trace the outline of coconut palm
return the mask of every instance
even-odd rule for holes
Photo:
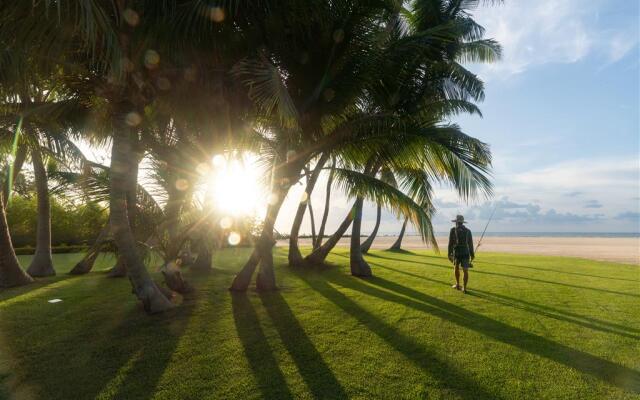
[[[96,107],[105,117],[112,132],[110,180],[110,224],[120,254],[125,260],[133,290],[148,312],[158,312],[171,308],[171,304],[151,279],[138,253],[127,210],[127,193],[131,193],[130,186],[132,171],[129,160],[133,159],[132,139],[139,135],[146,109],[153,101],[159,90],[193,78],[197,71],[187,70],[193,60],[187,44],[210,45],[209,50],[214,47],[212,39],[219,31],[237,26],[237,19],[230,23],[213,21],[208,18],[208,6],[202,2],[184,1],[172,3],[151,1],[115,0],[100,0],[89,2],[77,0],[64,0],[56,2],[39,2],[33,3],[17,2],[3,3],[0,19],[0,36],[13,51],[29,50],[34,58],[46,61],[57,68],[73,71],[93,88]],[[181,77],[172,83],[164,74]],[[230,6],[226,15],[232,16],[235,8]],[[223,54],[224,45],[215,50]],[[251,7],[239,7],[241,11]],[[144,12],[144,18],[140,18],[140,12]]]
[[[403,47],[420,41],[424,32],[436,30],[443,26],[454,26],[455,35],[447,37],[441,57],[424,60],[395,58],[384,66],[390,71],[371,89],[373,105],[389,112],[405,112],[415,116],[416,120],[423,124],[441,120],[461,111],[480,114],[473,101],[483,100],[483,83],[458,63],[464,61],[490,62],[499,57],[500,49],[496,43],[482,38],[483,30],[467,15],[467,8],[472,5],[458,1],[444,2],[434,9],[433,4],[418,1],[413,4],[414,8],[413,18],[407,31],[399,25],[391,30],[391,37],[395,39],[392,46],[403,53]],[[465,139],[469,147],[445,148],[430,155],[441,154],[436,160],[453,156],[462,162],[457,163],[425,161],[416,172],[424,171],[425,181],[421,183],[430,191],[429,178],[440,180],[444,178],[451,182],[463,198],[475,195],[477,189],[490,194],[490,185],[483,173],[487,172],[490,165],[490,155],[487,148],[482,143]],[[370,269],[362,256],[363,248],[360,244],[360,226],[362,203],[359,197],[356,204],[351,241],[351,268],[354,275],[370,275]],[[451,127],[451,139],[459,140],[463,137]],[[426,154],[435,151],[434,147],[421,149]],[[423,196],[424,201],[431,196]],[[371,243],[366,243],[365,251]],[[410,142],[403,145],[411,147]],[[421,158],[418,153],[416,160]]]
[[[396,240],[388,250],[395,251],[400,251],[401,249],[403,239],[408,221],[408,218],[405,218],[403,223],[399,234]]]
[[[371,148],[375,140],[370,140],[385,129],[389,135],[405,131],[396,118],[377,113],[364,112],[359,104],[366,94],[366,88],[376,77],[377,63],[385,54],[379,40],[386,22],[399,5],[393,2],[370,2],[363,4],[343,1],[329,3],[317,1],[300,3],[294,8],[275,9],[269,17],[269,24],[260,24],[265,42],[258,53],[236,65],[235,74],[246,83],[260,117],[257,121],[262,131],[260,139],[269,153],[269,165],[273,165],[271,184],[273,202],[268,208],[263,231],[256,249],[232,285],[232,289],[246,290],[256,267],[260,264],[256,283],[259,288],[269,290],[275,288],[271,248],[273,244],[273,222],[291,185],[299,180],[304,166],[312,162],[316,164],[315,169],[321,168],[333,151],[348,144],[358,142],[362,148]],[[303,204],[293,221],[298,226],[305,209]],[[416,216],[427,217],[411,201]],[[292,28],[297,32],[293,39],[289,34]]]

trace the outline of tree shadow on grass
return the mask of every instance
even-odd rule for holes
[[[398,254],[413,255],[417,255],[417,254],[408,250],[402,249],[382,249],[384,250],[380,250],[385,253]],[[376,257],[376,255],[374,254],[369,254],[372,256]],[[432,257],[434,256],[429,256],[425,255],[425,257]]]
[[[434,353],[370,312],[361,307],[347,296],[327,283],[323,276],[319,280],[302,272],[297,275],[313,289],[365,326],[372,332],[383,340],[394,349],[402,354],[414,364],[437,381],[438,389],[454,393],[461,398],[485,399],[500,399],[500,395],[488,391],[477,383],[470,379],[450,365],[437,357]],[[351,280],[356,281],[356,279],[344,277],[337,280]]]
[[[558,310],[547,306],[538,304],[515,298],[478,289],[475,289],[468,294],[490,301],[547,317],[571,323],[595,330],[627,337],[633,339],[640,340],[640,330],[635,328],[593,318],[565,311]]]
[[[267,339],[260,325],[260,321],[252,303],[246,293],[231,292],[234,320],[239,338],[243,346],[245,355],[264,399],[294,399],[288,387],[286,380],[270,347]]]
[[[8,389],[13,392],[33,392],[35,398],[50,399],[94,398],[146,398],[154,394],[153,390],[165,369],[188,320],[192,309],[191,305],[184,305],[161,315],[148,317],[133,298],[122,304],[122,297],[113,293],[123,289],[121,281],[108,280],[103,277],[72,278],[73,286],[66,286],[63,303],[38,307],[32,303],[11,305],[2,310],[3,322],[1,327],[9,352],[8,357],[11,361],[14,385]],[[31,301],[46,304],[47,295],[38,295]],[[43,324],[38,329],[31,331],[28,326],[36,323]],[[21,316],[26,310],[31,314],[26,318]],[[129,290],[127,281],[124,286]]]
[[[0,372],[0,400],[7,400],[10,398],[8,393],[6,389],[9,385],[6,383],[10,380],[10,375],[7,373]]]
[[[474,288],[468,294],[493,302],[512,307],[521,309],[528,312],[579,325],[592,329],[615,334],[634,339],[640,339],[640,330],[630,327],[566,311],[547,306],[529,302],[523,300],[486,291]],[[386,269],[391,271],[423,280],[449,286],[450,282],[430,278],[377,264],[370,263],[378,268]]]
[[[396,258],[387,256],[390,254],[394,254],[411,256],[416,257],[432,259],[443,259],[443,257],[436,255],[420,254],[405,250],[383,250],[376,253],[367,253],[367,256],[376,258],[380,258],[410,263],[415,263],[422,264],[418,261],[413,261],[408,259]]]
[[[4,303],[23,295],[32,293],[41,289],[44,289],[51,285],[64,281],[71,280],[79,278],[79,276],[72,276],[60,274],[55,276],[43,278],[35,278],[35,281],[29,284],[21,286],[9,288],[0,288],[0,307]]]
[[[615,280],[627,282],[640,282],[639,280],[619,278],[615,277],[596,275],[587,274],[575,272],[565,271],[535,267],[529,266],[512,264],[481,261],[475,260],[473,264],[480,264],[495,265],[512,267],[547,272],[577,276],[582,276],[586,277],[602,279]]]
[[[507,274],[496,272],[484,271],[478,268],[473,268],[471,271],[472,274],[483,274],[530,281],[540,283],[555,285],[579,289],[590,290],[601,292],[632,297],[640,298],[640,295],[625,292],[621,292],[612,290],[571,284],[540,279]],[[422,265],[425,266],[436,267],[451,270],[452,267],[444,265],[426,262],[410,261],[400,259],[377,256],[378,258]],[[341,257],[349,257],[339,254],[334,254]],[[373,265],[379,265],[377,264],[369,263]],[[397,269],[393,269],[394,271],[398,271]]]
[[[260,297],[284,344],[296,364],[300,373],[313,395],[317,399],[346,399],[348,396],[307,335],[285,300],[279,292],[262,293]]]
[[[112,335],[116,342],[122,342],[130,340],[133,335],[134,339],[128,351],[131,355],[127,364],[123,364],[119,371],[124,372],[124,378],[118,377],[110,382],[110,387],[101,389],[116,389],[112,399],[145,399],[152,398],[155,393],[155,389],[170,362],[178,343],[184,332],[195,306],[192,301],[162,314],[149,317],[145,315],[140,315],[141,309],[132,310],[131,318],[127,318],[128,323],[123,324]],[[140,322],[141,318],[146,320]]]
[[[543,357],[599,379],[625,390],[636,392],[640,392],[640,372],[632,369],[570,347],[495,320],[390,281],[377,277],[368,278],[369,285],[357,279],[347,279],[344,277],[332,279],[337,284],[388,301],[394,302],[435,316],[451,322],[462,327],[476,331],[501,342],[511,345],[529,353]],[[382,290],[377,287],[387,289]]]

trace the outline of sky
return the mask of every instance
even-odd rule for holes
[[[492,211],[496,210],[488,232],[640,232],[640,98],[639,2],[631,0],[506,0],[503,5],[480,8],[474,12],[475,19],[486,28],[486,36],[497,40],[503,45],[503,59],[494,65],[469,65],[486,83],[486,99],[480,106],[484,117],[459,117],[453,120],[467,133],[490,144],[493,156],[494,197],[463,201],[448,188],[437,188],[435,199],[438,211],[433,220],[436,232],[446,232],[456,214],[463,213],[473,231],[482,231]],[[303,191],[300,184],[291,191],[275,227],[281,232],[288,232],[292,216]],[[344,194],[333,191],[328,231],[333,232],[352,204]],[[383,235],[399,232],[401,223],[393,213],[384,211],[380,231]],[[316,219],[321,217],[324,204],[324,179],[320,179],[312,196]],[[375,205],[369,204],[364,208],[363,233],[371,231],[375,218]],[[302,232],[310,232],[309,220],[305,217]]]

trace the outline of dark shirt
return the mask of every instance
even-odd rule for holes
[[[467,242],[466,243],[470,257],[474,259],[474,251],[472,235],[470,230],[464,226],[457,227],[451,228],[449,239],[448,250],[448,255],[453,257],[454,253],[454,249],[457,245],[460,246],[465,246],[465,237]],[[457,230],[457,239],[456,236],[456,228]]]

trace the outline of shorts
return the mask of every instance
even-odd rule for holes
[[[466,270],[472,267],[471,266],[470,258],[466,257],[468,258],[456,259],[454,264],[455,266],[459,266],[463,268],[463,270]]]

